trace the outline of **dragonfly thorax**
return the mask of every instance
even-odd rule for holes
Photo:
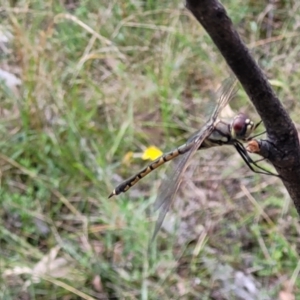
[[[233,120],[231,124],[231,134],[233,138],[240,140],[245,140],[248,138],[255,128],[254,122],[251,120],[250,120],[248,116],[243,113],[239,113]]]

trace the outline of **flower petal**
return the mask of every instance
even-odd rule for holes
[[[147,147],[143,153],[142,158],[144,160],[154,160],[161,156],[164,153],[161,150],[154,146],[151,146]]]

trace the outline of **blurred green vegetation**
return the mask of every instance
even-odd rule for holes
[[[229,76],[228,67],[203,29],[185,8],[182,1],[127,0],[123,1],[91,1],[69,0],[59,1],[21,0],[11,2],[11,7],[1,2],[0,53],[0,68],[21,78],[21,84],[1,84],[0,152],[1,188],[0,230],[1,272],[0,299],[276,299],[300,299],[299,265],[300,233],[299,218],[281,182],[276,178],[251,173],[234,150],[226,147],[204,151],[195,155],[178,196],[150,252],[148,246],[156,216],[148,213],[164,174],[171,176],[176,162],[147,177],[125,194],[107,200],[108,196],[115,186],[147,163],[136,156],[152,143],[165,152],[178,146],[207,120],[215,102],[213,95],[221,82]],[[224,3],[237,29],[267,75],[295,122],[299,122],[299,37],[300,11],[297,1],[276,1],[273,5],[260,1],[231,0]],[[234,111],[246,111],[256,122],[260,119],[241,89],[230,105]],[[130,150],[136,154],[129,162],[123,159]]]

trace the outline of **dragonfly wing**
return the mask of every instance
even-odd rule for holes
[[[161,194],[159,194],[154,204],[154,210],[160,210],[152,238],[152,242],[153,241],[162,225],[164,219],[173,201],[179,187],[182,179],[182,175],[185,171],[188,165],[188,163],[193,154],[194,154],[208,135],[212,132],[213,128],[212,126],[205,126],[205,130],[202,130],[201,134],[197,136],[197,141],[195,140],[193,146],[190,151],[185,154],[184,155],[176,169],[175,173],[173,174],[172,178],[167,178],[162,182],[161,186],[163,189]]]
[[[159,215],[156,223],[153,235],[151,241],[153,241],[162,225],[164,219],[173,201],[182,179],[182,175],[185,171],[188,165],[189,161],[192,156],[198,149],[206,138],[211,134],[214,129],[214,124],[218,116],[221,111],[228,103],[237,91],[235,78],[229,78],[222,86],[219,92],[220,96],[216,107],[210,119],[203,128],[196,133],[188,141],[188,143],[194,143],[189,152],[184,154],[173,176],[166,179],[162,182],[161,187],[163,188],[162,193],[159,194],[154,204],[154,209],[156,210],[160,209]]]
[[[217,119],[220,113],[234,96],[237,92],[238,89],[237,82],[236,78],[232,77],[230,77],[224,81],[221,87],[217,92],[218,100],[217,104],[208,122],[209,124],[211,121],[212,125]],[[196,132],[188,139],[187,143],[192,142],[198,138],[201,134],[201,129]]]
[[[211,116],[210,120],[212,120],[215,122],[221,112],[229,102],[235,95],[236,94],[238,89],[237,82],[236,78],[232,77],[229,77],[228,79],[224,81],[222,85],[217,94],[219,95],[218,102]]]

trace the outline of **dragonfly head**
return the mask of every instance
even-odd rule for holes
[[[255,129],[257,127],[252,120],[250,120],[248,116],[243,113],[239,113],[233,120],[231,124],[231,134],[233,138],[246,141],[247,139],[250,135]]]

